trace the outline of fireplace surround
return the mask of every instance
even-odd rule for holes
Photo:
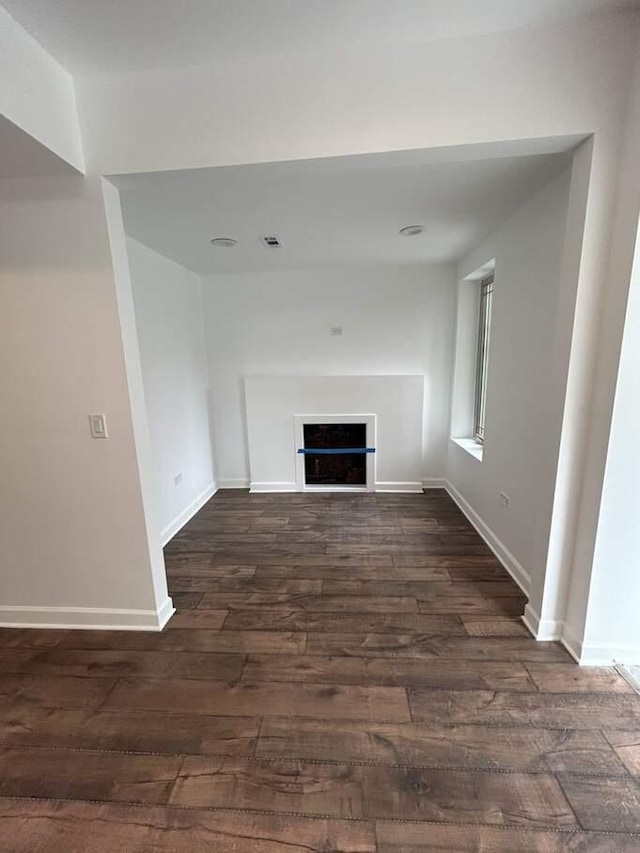
[[[293,375],[289,376],[250,376],[245,378],[246,424],[249,454],[250,488],[252,492],[348,491],[361,492],[422,492],[423,465],[425,394],[425,377],[421,375],[381,375],[317,376]],[[302,425],[306,423],[367,423],[366,445],[376,453],[366,454],[366,485],[306,485],[304,455],[296,452],[305,446]]]
[[[305,491],[373,491],[375,487],[375,442],[376,418],[374,414],[316,414],[294,416],[297,487]]]

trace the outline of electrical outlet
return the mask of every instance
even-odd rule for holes
[[[331,336],[342,336],[343,332],[343,328],[341,326],[337,326],[335,327],[331,327],[330,332]]]
[[[181,472],[174,477],[174,485],[177,486],[182,482],[183,476]]]
[[[501,492],[499,498],[500,496],[500,502],[502,506],[507,507],[510,505],[510,500],[509,496],[505,493]]]

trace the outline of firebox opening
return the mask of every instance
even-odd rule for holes
[[[366,472],[367,458],[363,451],[366,447],[366,423],[330,423],[328,424],[305,424],[303,428],[305,455],[305,480],[307,485],[367,486]],[[307,452],[315,449],[319,450],[317,454]]]

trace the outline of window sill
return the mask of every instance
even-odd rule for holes
[[[471,438],[452,438],[451,441],[461,448],[478,461],[483,462],[483,453],[484,449],[483,445]]]

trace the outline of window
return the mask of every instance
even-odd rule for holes
[[[455,362],[453,377],[450,436],[452,442],[479,462],[483,461],[484,452],[487,385],[492,312],[492,300],[496,259],[488,260],[459,281],[456,325]],[[490,422],[489,431],[493,430]]]
[[[493,274],[481,280],[480,285],[480,294],[478,340],[476,363],[476,375],[473,436],[477,442],[484,443],[485,434],[486,397],[492,302],[494,279]]]

